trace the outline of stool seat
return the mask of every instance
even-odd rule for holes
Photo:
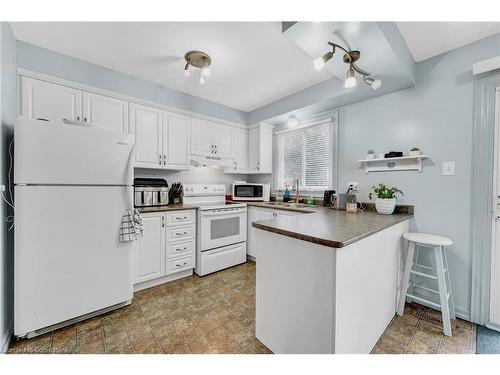
[[[431,234],[423,233],[413,233],[409,232],[404,234],[403,236],[406,240],[420,244],[432,246],[449,246],[453,244],[452,240],[445,237],[440,236]]]

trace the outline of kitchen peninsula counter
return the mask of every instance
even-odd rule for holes
[[[413,215],[413,209],[391,215],[380,215],[370,210],[354,214],[322,207],[303,207],[305,214],[252,222],[256,230],[256,337],[274,353],[370,353],[395,314],[401,276],[404,243],[402,235],[409,230],[409,222]],[[259,207],[281,209],[275,203],[258,203]]]

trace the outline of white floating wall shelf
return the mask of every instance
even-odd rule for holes
[[[427,158],[427,155],[420,155],[416,156],[406,156],[389,158],[367,159],[359,160],[360,163],[365,165],[365,173],[373,172],[396,171],[408,171],[415,170],[421,172],[422,170],[422,160]]]

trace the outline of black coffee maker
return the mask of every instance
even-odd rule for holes
[[[323,205],[329,207],[331,206],[331,196],[335,194],[337,192],[334,190],[325,190],[324,192]]]

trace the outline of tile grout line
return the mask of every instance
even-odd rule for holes
[[[184,344],[177,347],[172,351],[174,352],[178,349],[184,345],[186,345],[191,352],[191,350],[189,346],[182,335],[177,332],[177,329],[173,323],[172,319],[167,315],[165,319],[169,322],[169,324],[173,326],[174,329],[176,334],[178,334]],[[164,307],[166,305],[159,301],[157,296],[154,296],[155,300],[160,306]],[[160,344],[160,347],[163,353],[166,354],[170,354],[168,353],[164,353],[163,349]],[[151,326],[150,327],[152,330],[156,341],[156,335],[155,337],[154,332]],[[148,322],[149,326],[150,325],[149,323],[149,319]]]
[[[417,331],[420,326],[420,324],[422,320],[419,319],[417,324],[415,326],[412,333],[410,340],[409,340],[407,345],[406,345],[404,354],[407,354],[408,348],[416,334]]]
[[[139,303],[137,303],[138,307],[148,326],[151,330],[151,332],[156,343],[160,350],[162,354],[165,354],[163,349],[161,345],[160,345],[152,327],[149,321],[149,320],[144,313],[143,309],[142,308]],[[158,302],[156,297],[154,297],[155,301]]]
[[[104,326],[102,316],[100,319],[101,335],[103,343],[104,351],[105,354],[109,354],[107,352],[106,340],[105,337]]]

